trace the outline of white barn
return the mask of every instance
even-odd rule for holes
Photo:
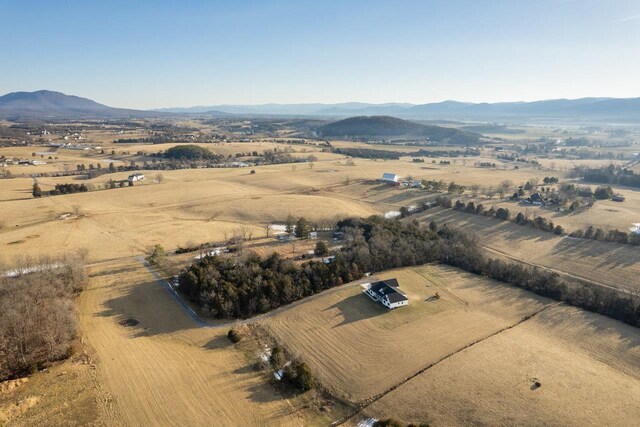
[[[399,291],[399,286],[396,279],[388,279],[386,280],[371,283],[367,283],[362,285],[365,294],[375,301],[380,303],[389,309],[393,309],[408,305],[409,301],[407,297]]]
[[[393,173],[383,173],[383,175],[381,181],[383,183],[394,185],[399,185],[400,183],[399,179],[400,179],[398,175]]]
[[[144,180],[145,178],[144,174],[138,173],[133,174],[128,176],[128,181],[131,182],[135,182]]]

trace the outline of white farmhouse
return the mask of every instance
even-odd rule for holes
[[[375,301],[380,303],[386,307],[392,309],[408,305],[409,302],[407,297],[399,291],[399,285],[396,279],[388,279],[386,280],[371,283],[367,283],[362,285],[365,294]]]

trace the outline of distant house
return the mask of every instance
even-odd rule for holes
[[[540,193],[536,192],[526,199],[524,201],[531,204],[539,206],[544,205],[546,205],[546,203],[542,196],[541,197]]]
[[[131,183],[144,180],[145,178],[144,174],[138,173],[133,174],[128,176],[128,181]]]
[[[623,202],[625,201],[625,197],[621,195],[615,195],[612,197],[612,201],[619,202]]]
[[[400,184],[399,175],[392,173],[383,173],[383,175],[381,181],[382,183],[399,186]]]
[[[408,305],[408,298],[399,291],[399,284],[395,278],[376,282],[364,284],[362,285],[365,294],[375,301],[380,303],[386,307],[392,309]]]

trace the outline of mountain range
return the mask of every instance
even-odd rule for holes
[[[88,99],[46,90],[32,92],[15,92],[0,97],[0,118],[81,118],[154,117],[181,114],[256,116],[265,115],[333,117],[342,117],[372,115],[390,115],[407,119],[428,120],[520,121],[595,121],[640,123],[640,98],[603,98],[559,99],[528,102],[474,103],[451,101],[422,104],[395,103],[375,104],[354,102],[330,104],[315,103],[301,104],[221,105],[202,106],[182,108],[168,108],[153,110],[136,110],[110,107]]]
[[[168,108],[157,111],[180,113],[204,113],[210,111],[230,114],[263,115],[301,115],[342,117],[368,115],[391,115],[404,118],[429,120],[467,120],[494,121],[505,120],[509,121],[544,120],[587,120],[633,122],[640,123],[640,98],[583,98],[571,100],[560,99],[524,102],[476,103],[453,101],[423,104],[393,103],[378,104],[358,103],[316,104],[272,104],[250,105],[217,105],[186,108]]]
[[[23,119],[68,118],[112,118],[135,117],[149,117],[161,115],[163,113],[109,107],[89,99],[46,90],[31,92],[13,92],[0,97],[0,118]]]

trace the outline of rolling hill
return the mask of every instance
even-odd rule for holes
[[[481,135],[452,128],[436,126],[429,126],[389,116],[357,116],[334,122],[321,126],[317,130],[318,134],[325,137],[381,137],[385,138],[394,137],[422,137],[434,142],[450,144],[471,145],[478,143]]]
[[[162,115],[162,113],[108,107],[89,99],[46,90],[31,92],[13,92],[0,97],[0,117],[7,118],[103,118],[126,117],[145,117]]]

